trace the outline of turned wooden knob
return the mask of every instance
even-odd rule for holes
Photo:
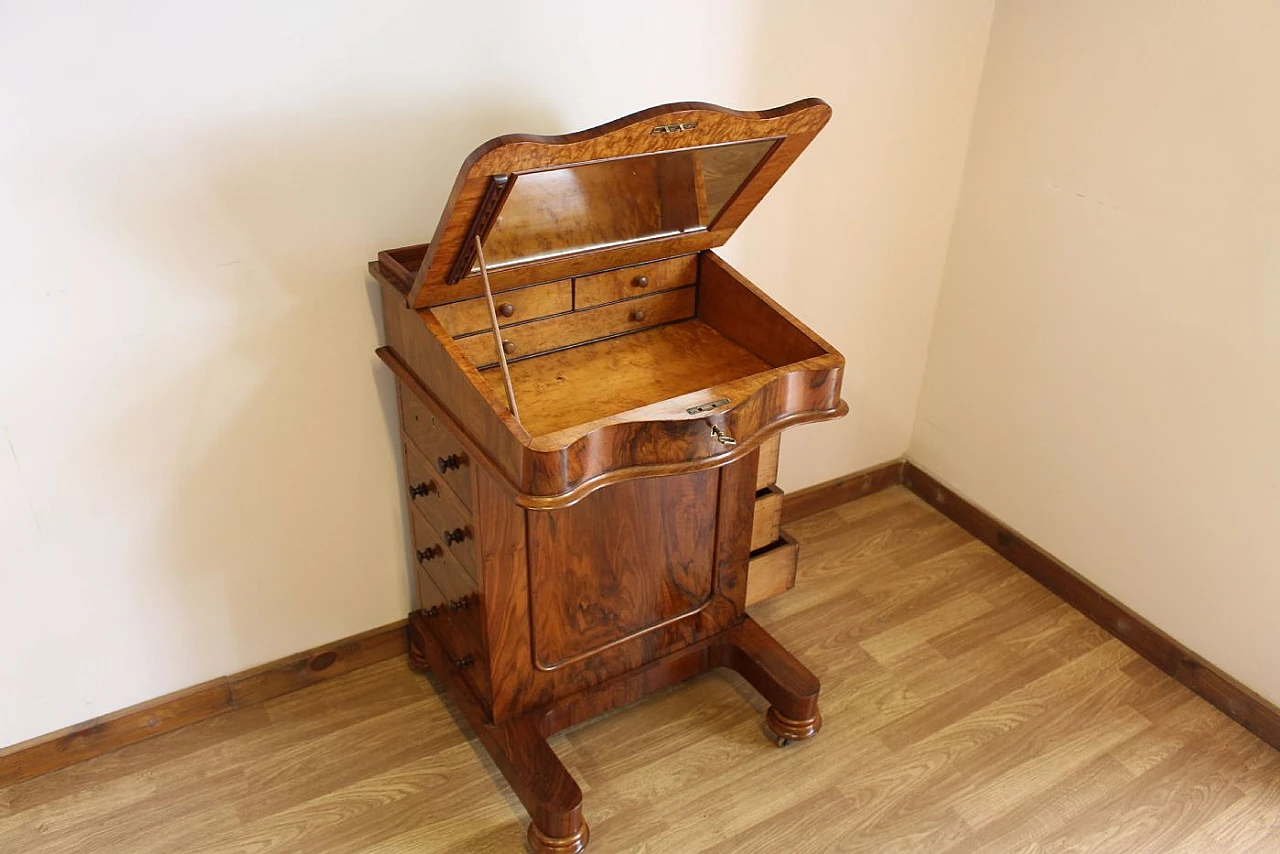
[[[631,320],[638,322],[643,322],[647,317],[645,310],[641,309],[637,309],[631,312]]]
[[[510,355],[514,354],[517,348],[513,341],[503,339],[504,340],[502,345],[503,351],[506,355]]]
[[[409,493],[412,498],[424,497],[436,489],[435,481],[426,481],[417,484],[410,487]]]
[[[508,302],[504,302],[497,307],[498,313],[504,317],[511,317],[515,313],[515,309],[514,305]]]
[[[648,277],[644,275],[639,275],[633,278],[633,285],[638,288],[644,288],[648,286],[649,282]]]

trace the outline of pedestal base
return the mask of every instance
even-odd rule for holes
[[[582,791],[546,741],[551,734],[713,668],[726,667],[737,671],[772,704],[765,721],[780,742],[812,738],[822,725],[817,703],[820,684],[816,678],[749,616],[716,635],[540,709],[497,723],[489,721],[465,681],[458,678],[445,653],[418,612],[409,621],[410,660],[416,668],[429,667],[442,682],[532,818],[528,836],[532,849],[540,854],[572,854],[585,850],[590,835],[582,813]]]

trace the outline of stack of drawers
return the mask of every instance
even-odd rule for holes
[[[410,520],[417,581],[418,605],[430,621],[436,635],[460,673],[481,696],[489,696],[487,657],[480,620],[479,571],[474,526],[472,464],[459,443],[409,390],[400,387],[405,468],[410,500]]]
[[[690,255],[579,277],[495,293],[495,306],[503,333],[503,347],[509,361],[695,316],[696,308],[697,255]],[[431,311],[477,369],[492,366],[498,361],[485,297],[479,297],[432,307]]]

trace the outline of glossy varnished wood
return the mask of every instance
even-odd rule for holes
[[[461,249],[471,239],[473,223],[494,176],[733,141],[780,138],[766,159],[707,229],[671,237],[642,241],[495,271],[491,281],[495,290],[585,274],[709,249],[723,244],[831,117],[830,107],[818,99],[808,99],[760,113],[737,111],[703,103],[677,103],[651,108],[594,128],[561,136],[510,135],[494,139],[478,148],[464,161],[433,238],[414,277],[408,296],[409,305],[417,308],[479,295],[481,286],[475,275],[450,285],[446,280]],[[654,133],[655,126],[683,125],[689,129],[678,133]],[[600,216],[619,216],[617,209],[605,209]]]
[[[796,589],[752,611],[759,623],[823,674],[824,729],[817,743],[776,750],[761,733],[765,704],[731,671],[717,671],[549,737],[548,744],[586,792],[594,850],[617,852],[929,851],[947,854],[1086,851],[1101,854],[1269,854],[1280,849],[1280,755],[1140,657],[903,489],[893,488],[791,525],[805,555]],[[428,851],[486,854],[524,851],[526,814],[471,733],[455,725],[461,711],[397,658],[0,790],[0,850],[37,854],[202,854],[243,851],[321,854]]]
[[[700,321],[689,320],[598,342],[512,365],[512,377],[518,398],[526,402],[522,412],[523,424],[533,436],[545,436],[597,421],[663,400],[686,395],[706,387],[769,369],[759,358]],[[493,370],[483,374],[492,388],[499,388],[502,378]]]

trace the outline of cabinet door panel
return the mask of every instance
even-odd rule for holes
[[[529,512],[529,579],[535,665],[546,671],[579,660],[638,634],[700,611],[710,601],[715,587],[714,566],[719,468],[684,475],[633,480],[606,487],[564,509]]]

